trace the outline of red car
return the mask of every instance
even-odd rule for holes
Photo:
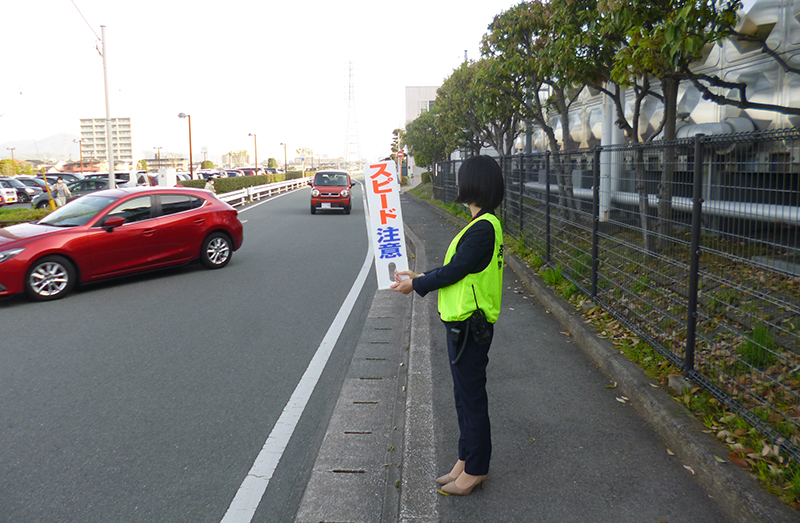
[[[345,214],[350,214],[351,210],[351,189],[354,184],[351,180],[348,171],[330,170],[317,171],[313,179],[308,182],[312,186],[310,210],[311,214],[315,214],[318,209],[326,210],[329,209],[343,209]]]
[[[216,269],[227,265],[234,251],[239,249],[243,241],[243,227],[236,210],[207,191],[187,188],[141,187],[97,191],[72,201],[37,222],[14,225],[0,230],[0,298],[25,291],[32,300],[41,301],[61,298],[80,283],[184,264],[197,259],[207,268]]]

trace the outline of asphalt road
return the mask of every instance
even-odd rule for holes
[[[35,304],[20,296],[0,302],[0,522],[78,521],[83,522],[215,522],[219,523],[357,277],[368,249],[361,189],[356,187],[352,215],[309,213],[308,190],[297,191],[240,212],[245,226],[244,244],[224,270],[208,271],[196,264],[82,287],[64,300]],[[285,523],[294,517],[376,287],[374,272],[368,278],[328,363],[252,521]]]

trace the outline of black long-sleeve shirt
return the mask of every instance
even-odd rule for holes
[[[493,257],[495,241],[495,233],[493,224],[486,220],[482,220],[472,225],[463,235],[450,262],[441,267],[426,271],[424,275],[412,280],[413,288],[420,296],[424,296],[429,292],[454,284],[470,274],[482,272],[487,267]],[[472,220],[487,212],[487,210],[481,210]]]

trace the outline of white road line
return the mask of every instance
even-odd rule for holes
[[[370,244],[366,257],[357,278],[289,400],[258,455],[221,521],[225,523],[250,523],[256,511],[290,439],[325,367],[335,345],[354,306],[372,266],[373,252]]]

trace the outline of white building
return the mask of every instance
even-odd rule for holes
[[[81,156],[85,159],[95,159],[107,161],[106,122],[105,118],[80,119],[80,138]],[[117,165],[123,164],[129,166],[133,162],[132,147],[131,118],[111,118],[111,134],[112,154]]]
[[[414,86],[412,87],[406,87],[406,106],[405,110],[406,114],[405,121],[406,126],[424,112],[432,109],[436,96],[438,86]],[[416,166],[413,157],[408,157],[408,171],[409,177],[417,181],[424,169]]]

